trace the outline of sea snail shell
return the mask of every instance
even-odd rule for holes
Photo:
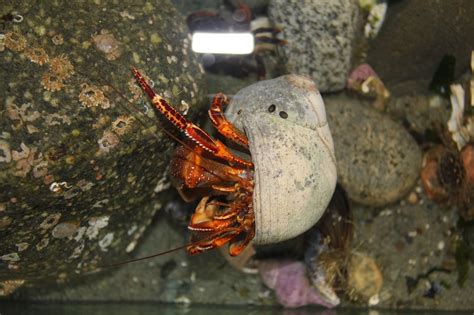
[[[320,94],[315,85],[310,79],[297,75],[286,75],[275,79],[259,82],[241,90],[234,96],[226,111],[226,117],[237,127],[245,132],[249,140],[249,147],[255,167],[254,172],[254,187],[253,202],[256,229],[255,244],[275,243],[295,237],[306,231],[317,222],[325,210],[333,194],[337,178],[334,149],[333,143],[326,117],[324,104]]]

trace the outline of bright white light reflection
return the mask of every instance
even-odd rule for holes
[[[192,50],[199,53],[229,54],[249,54],[253,52],[254,48],[254,36],[250,33],[207,33],[197,32],[193,34],[192,43]]]

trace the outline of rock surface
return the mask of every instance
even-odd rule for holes
[[[419,81],[418,86],[423,89],[427,87],[444,55],[449,54],[456,58],[456,75],[459,75],[469,67],[471,50],[474,45],[474,37],[472,33],[474,26],[474,2],[470,0],[437,1],[425,0],[417,1],[398,1],[391,5],[381,30],[377,37],[371,42],[367,60],[374,68],[392,92],[395,92],[395,87],[403,92],[411,92],[404,88],[408,81]]]
[[[338,180],[348,194],[349,198],[361,204],[373,206],[381,206],[396,201],[406,194],[414,185],[419,173],[421,165],[421,152],[417,144],[403,128],[388,117],[377,112],[367,104],[363,104],[358,100],[339,95],[325,97],[326,110],[330,127],[334,141],[337,162]]]
[[[472,310],[474,303],[471,297],[474,289],[474,273],[470,272],[463,288],[459,287],[457,283],[458,272],[432,272],[427,278],[421,278],[413,291],[408,291],[406,277],[415,278],[428,272],[431,268],[440,266],[446,261],[452,260],[452,241],[458,236],[452,232],[457,221],[456,211],[452,209],[443,209],[427,200],[419,186],[412,191],[418,195],[418,203],[408,203],[404,200],[387,206],[383,211],[358,204],[354,209],[355,238],[353,244],[360,244],[356,249],[373,257],[381,269],[384,280],[377,308],[410,308],[423,309],[429,312],[436,310]],[[74,286],[57,285],[51,288],[21,288],[9,299],[48,302],[54,301],[137,302],[161,302],[192,303],[191,310],[198,304],[204,304],[214,310],[223,304],[228,309],[230,305],[257,305],[256,315],[269,310],[274,313],[275,308],[261,308],[262,305],[278,305],[276,297],[262,282],[259,275],[242,274],[231,267],[217,251],[210,252],[195,256],[187,256],[183,250],[146,261],[128,264],[117,268],[110,268],[108,274],[102,275],[84,276],[82,284]],[[137,257],[148,255],[184,244],[188,239],[185,228],[178,229],[162,219],[154,223],[144,237],[144,241],[133,255]],[[435,298],[424,297],[431,283],[445,283]],[[352,307],[352,303],[344,299],[340,307]],[[133,305],[145,306],[150,304],[144,303],[134,303]],[[122,261],[118,259],[109,263]],[[115,305],[107,304],[109,308]]]
[[[10,13],[21,14],[23,20],[18,23],[11,21],[4,22],[4,50],[0,52],[0,77],[9,79],[0,81],[0,284],[25,280],[25,286],[40,281],[66,282],[75,275],[92,269],[110,257],[121,257],[132,250],[164,198],[158,196],[168,185],[165,173],[173,143],[166,137],[157,136],[157,119],[130,73],[130,66],[134,65],[153,79],[155,89],[174,104],[180,104],[181,99],[194,106],[202,96],[202,73],[190,52],[184,22],[169,1],[123,2],[111,8],[104,2],[76,2],[69,4],[42,2],[28,2],[4,5],[0,9],[0,17]]]
[[[281,53],[289,73],[304,74],[309,75],[315,82],[321,92],[325,92],[342,90],[345,86],[347,77],[350,70],[356,38],[356,33],[359,21],[359,8],[356,0],[316,0],[310,1],[288,0],[275,0],[270,3],[268,10],[269,17],[275,23],[283,28],[282,37],[289,43],[281,48]]]

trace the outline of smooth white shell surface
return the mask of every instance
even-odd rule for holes
[[[255,178],[253,202],[255,215],[256,235],[254,242],[258,244],[275,243],[292,238],[306,231],[317,222],[324,212],[334,192],[337,176],[333,143],[326,117],[324,104],[318,90],[312,81],[306,77],[295,75],[286,75],[276,79],[259,82],[241,90],[234,96],[226,111],[227,118],[239,128],[245,132],[249,139],[250,150],[255,167]]]

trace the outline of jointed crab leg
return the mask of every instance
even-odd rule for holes
[[[187,119],[167,103],[165,99],[155,93],[136,68],[132,67],[132,72],[139,83],[141,87],[151,100],[156,109],[174,125],[186,134],[186,136],[198,145],[212,154],[217,157],[225,160],[251,169],[253,166],[252,162],[247,161],[235,155],[221,142],[219,140],[215,140],[206,132]]]
[[[227,105],[229,101],[227,97],[222,93],[217,93],[213,99],[212,104],[208,112],[211,121],[219,132],[225,137],[232,140],[237,143],[247,148],[248,146],[248,139],[245,134],[236,128],[226,118],[223,112],[223,107]]]
[[[192,255],[200,253],[204,251],[220,247],[234,239],[238,235],[241,233],[241,230],[237,228],[230,228],[225,230],[219,231],[213,235],[211,240],[204,242],[199,242],[198,244],[187,247],[188,253]]]

